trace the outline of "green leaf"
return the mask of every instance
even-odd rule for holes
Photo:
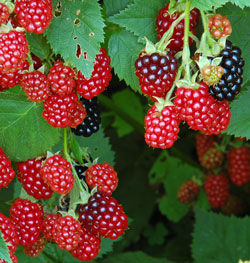
[[[160,245],[164,244],[165,238],[164,238],[168,233],[168,231],[164,224],[160,222],[161,223],[156,223],[158,224],[154,227],[150,226],[147,228],[146,229],[143,234],[144,234],[144,236],[148,238],[148,243],[151,245]]]
[[[114,243],[120,240],[120,238],[117,240],[113,240],[105,238],[104,237],[101,241],[101,249],[99,253],[97,258],[101,258],[105,255],[108,254],[108,253],[113,251],[113,247]]]
[[[132,89],[136,91],[140,91],[139,81],[135,73],[135,68],[134,64],[136,59],[137,59],[141,49],[143,49],[143,45],[139,43],[137,37],[131,33],[124,30],[118,30],[110,37],[108,46],[109,48],[109,54],[111,58],[111,64],[115,72],[121,80],[125,80],[125,81]]]
[[[26,37],[29,44],[29,45],[31,52],[41,59],[46,59],[49,57],[50,53],[50,46],[47,41],[45,37],[39,34],[33,34],[35,33],[29,34],[31,33],[26,33]]]
[[[250,3],[249,0],[230,0],[230,2],[238,6],[243,9],[243,8],[248,7],[250,7]]]
[[[123,109],[125,113],[129,116],[134,117],[143,127],[144,125],[144,113],[142,105],[140,99],[135,93],[128,89],[126,89],[119,92],[116,92],[112,97],[113,102],[118,106]],[[115,115],[115,119],[113,123],[112,124],[113,127],[117,129],[118,135],[120,137],[130,133],[134,130],[134,127],[132,126],[127,122],[116,114]],[[128,101],[130,106],[128,108]]]
[[[71,149],[73,154],[75,158],[80,164],[84,164],[83,159],[82,160],[83,156],[83,152],[79,144],[75,138],[75,137],[72,136],[72,142]]]
[[[105,260],[102,261],[102,263],[173,263],[173,262],[166,259],[160,259],[154,258],[142,252],[126,252],[128,253],[124,253],[110,257]]]
[[[195,202],[195,206],[206,210],[210,209],[211,207],[208,201],[207,196],[204,190],[205,189],[201,189],[198,197],[196,201]]]
[[[217,8],[221,7],[223,5],[229,1],[230,0],[193,0],[192,3],[193,6],[199,9],[204,10],[213,10],[214,7]]]
[[[195,212],[196,222],[194,228],[192,250],[193,258],[195,259],[195,263],[212,263],[219,263],[223,262],[228,263],[233,263],[238,262],[239,259],[246,260],[250,259],[250,249],[249,251],[250,241],[249,237],[250,235],[250,217],[241,218],[231,217],[224,216],[220,214],[216,214],[212,212],[207,212],[196,208]]]
[[[9,263],[12,263],[12,261],[10,257],[7,245],[2,235],[1,230],[0,232],[0,259],[2,259]]]
[[[133,2],[133,0],[104,0],[104,4],[106,9],[106,15],[109,16],[113,15],[117,13],[121,10],[122,10],[129,4]]]
[[[94,159],[98,157],[99,157],[99,162],[102,163],[107,162],[112,165],[114,164],[114,152],[113,152],[109,143],[109,139],[105,137],[103,129],[101,128],[98,132],[87,138],[82,136],[77,136],[75,137],[79,143],[81,147],[88,147],[88,149],[92,158]]]
[[[246,8],[243,10],[231,4],[228,4],[219,11],[223,14],[227,16],[230,21],[232,25],[232,34],[231,34],[229,39],[231,40],[233,44],[240,47],[242,51],[242,57],[244,58],[245,62],[243,77],[244,82],[247,82],[247,80],[250,80],[250,51],[249,53],[250,46],[249,35],[241,32],[248,32],[249,28],[250,20],[250,8]]]
[[[231,118],[230,123],[226,131],[227,134],[234,135],[237,137],[245,137],[250,140],[250,110],[249,106],[250,88],[247,89],[249,90],[243,91],[241,92],[233,103],[231,103],[231,114],[232,114]]]
[[[165,177],[167,169],[166,164],[166,160],[167,156],[165,151],[162,151],[162,152],[158,157],[154,163],[149,173],[149,182],[150,184],[154,184],[158,183]]]
[[[189,209],[189,206],[182,204],[177,198],[178,191],[182,183],[191,179],[193,175],[200,173],[200,170],[183,162],[179,159],[174,157],[168,157],[165,163],[167,170],[165,179],[163,181],[166,192],[166,196],[161,199],[159,206],[161,213],[167,216],[171,221],[177,222],[186,215]]]
[[[104,24],[101,12],[101,8],[97,0],[77,0],[73,1],[69,0],[60,0],[54,1],[54,8],[56,7],[57,16],[54,16],[50,25],[50,26],[46,32],[47,37],[50,44],[55,53],[61,54],[65,61],[69,62],[84,74],[88,78],[90,77],[93,69],[95,57],[99,53],[100,43],[104,41]],[[81,48],[82,52],[81,56],[77,56],[77,47]]]
[[[148,0],[134,0],[135,3],[130,5],[126,9],[115,15],[109,18],[109,21],[118,24],[123,27],[130,31],[141,38],[146,37],[153,42],[157,42],[156,33],[156,26],[155,21],[159,11],[162,8],[166,6],[166,0],[160,0],[156,1]]]
[[[0,95],[0,144],[4,151],[11,160],[16,161],[24,161],[30,158],[33,158],[37,156],[42,155],[56,143],[57,143],[60,138],[60,129],[56,129],[49,125],[42,116],[43,107],[41,103],[32,102],[27,100],[26,96],[19,94],[1,92]]]

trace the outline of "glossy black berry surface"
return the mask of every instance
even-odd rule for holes
[[[222,50],[219,56],[222,56],[222,60],[220,64],[224,69],[224,73],[221,79],[217,85],[209,87],[209,91],[212,96],[216,99],[222,101],[220,100],[225,100],[232,101],[235,97],[241,90],[241,85],[243,81],[242,76],[243,72],[244,60],[241,56],[241,51],[239,47],[234,46],[231,42],[227,40],[226,42],[225,49]]]
[[[81,136],[88,137],[95,133],[99,130],[99,126],[101,122],[100,113],[100,111],[97,102],[97,97],[95,97],[89,100],[85,99],[81,97],[80,99],[82,103],[86,110],[87,114],[87,115],[83,122],[75,128],[72,128],[72,130],[77,136]]]

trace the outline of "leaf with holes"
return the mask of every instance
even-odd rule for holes
[[[0,93],[0,144],[4,151],[11,160],[16,161],[23,161],[43,154],[55,144],[60,138],[60,129],[55,129],[46,122],[42,116],[43,107],[41,103],[37,103],[28,101],[25,95],[21,94],[11,93],[9,91],[6,93],[4,92]]]
[[[62,0],[58,1],[53,1],[53,6],[55,10],[55,15],[46,33],[49,42],[54,52],[61,54],[65,61],[69,62],[84,74],[86,78],[90,77],[93,70],[94,62],[95,58],[99,51],[100,47],[100,43],[104,41],[104,24],[101,12],[101,8],[97,0],[77,0],[73,1],[67,0]]]

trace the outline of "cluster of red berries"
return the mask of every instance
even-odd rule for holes
[[[232,214],[230,213],[238,214],[242,213],[242,202],[240,198],[231,194],[230,192],[231,184],[240,187],[250,182],[250,149],[244,146],[244,140],[241,146],[235,148],[229,145],[229,150],[226,152],[221,150],[222,137],[213,135],[210,136],[198,133],[196,136],[196,147],[198,159],[201,165],[204,169],[205,178],[198,183],[198,182],[189,181],[180,186],[178,194],[178,199],[183,203],[188,204],[195,200],[199,193],[199,190],[202,184],[207,195],[208,201],[212,208],[221,208],[221,211],[227,214]],[[239,206],[237,209],[237,203]]]
[[[231,116],[229,103],[224,98],[229,96],[228,92],[223,87],[223,92],[227,93],[221,101],[210,92],[215,86],[209,85],[221,85],[225,75],[228,76],[230,70],[236,69],[234,81],[227,88],[229,89],[232,85],[231,94],[235,90],[236,95],[239,91],[239,85],[243,82],[239,72],[242,74],[241,68],[244,64],[243,60],[236,53],[236,51],[228,51],[230,56],[225,56],[224,61],[222,58],[221,66],[208,65],[200,69],[202,73],[203,82],[188,82],[176,80],[177,75],[179,79],[182,74],[177,74],[178,64],[175,54],[183,48],[184,30],[184,19],[181,20],[183,14],[182,7],[177,4],[172,7],[168,3],[166,7],[161,9],[156,20],[158,36],[161,40],[155,45],[148,41],[146,47],[141,52],[135,63],[135,73],[139,79],[141,91],[151,99],[156,102],[149,110],[144,120],[145,124],[145,141],[150,147],[166,149],[171,147],[178,138],[179,126],[182,121],[187,123],[191,129],[200,131],[207,135],[218,135],[228,127]],[[224,17],[218,16],[210,19],[212,21],[209,25],[210,32],[214,32],[220,30],[228,35],[232,32],[229,30],[230,22]],[[197,9],[192,9],[190,13],[190,32],[195,33],[195,28],[198,22],[199,12]],[[166,46],[163,45],[164,41],[168,43],[165,37],[169,37],[170,43]],[[179,22],[173,31],[170,37],[171,27]],[[214,155],[213,150],[207,155]],[[192,45],[192,39],[190,38],[189,44]],[[197,54],[199,60],[202,54]],[[235,63],[241,64],[236,68]],[[224,45],[228,46],[228,40]],[[207,62],[213,59],[210,57]],[[203,159],[210,159],[208,156]],[[170,98],[174,98],[172,103]],[[230,59],[231,62],[226,62]]]
[[[101,247],[101,237],[116,239],[124,233],[128,226],[128,221],[121,205],[111,195],[118,185],[118,179],[117,174],[113,167],[107,163],[102,164],[98,163],[87,166],[85,173],[85,180],[91,189],[96,187],[97,191],[89,199],[87,203],[79,206],[77,211],[78,216],[55,214],[49,214],[44,218],[43,206],[39,203],[34,203],[28,200],[19,198],[15,200],[10,209],[10,219],[0,214],[0,229],[6,242],[8,241],[10,254],[13,258],[13,262],[17,262],[14,252],[19,243],[24,249],[24,253],[32,257],[36,256],[42,252],[47,242],[55,242],[60,249],[64,249],[70,252],[75,258],[85,261],[89,261],[97,257]],[[74,181],[71,164],[61,156],[56,154],[46,159],[44,158],[30,159],[24,162],[17,162],[18,179],[22,184],[27,193],[37,199],[49,199],[54,191],[65,195],[72,189]],[[1,172],[1,186],[6,187],[13,178],[15,173],[11,167],[10,162],[1,150],[0,160]]]
[[[21,80],[23,71],[28,69],[29,65],[27,59],[29,50],[28,45],[24,31],[31,32],[38,34],[43,33],[45,29],[47,29],[53,16],[52,13],[52,0],[34,0],[30,1],[20,0],[16,0],[14,5],[9,1],[0,4],[0,24],[6,24],[10,18],[16,21],[14,28],[9,24],[4,27],[5,30],[0,34],[0,91],[19,85]],[[10,17],[10,13],[14,11],[15,15],[14,18]]]

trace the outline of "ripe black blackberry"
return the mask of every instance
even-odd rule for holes
[[[233,46],[231,42],[227,40],[225,47],[221,52],[219,56],[222,56],[222,60],[220,66],[224,68],[224,73],[221,79],[217,85],[209,87],[209,91],[212,96],[216,99],[221,101],[225,99],[231,102],[235,97],[241,90],[241,85],[243,81],[242,76],[243,72],[244,60],[241,56],[241,50],[238,46]]]
[[[95,133],[99,130],[99,126],[101,122],[100,113],[100,111],[97,102],[97,97],[95,97],[89,100],[85,99],[82,97],[81,96],[80,100],[85,108],[87,113],[87,115],[83,122],[75,128],[72,128],[72,132],[78,136],[90,137],[93,133]]]

